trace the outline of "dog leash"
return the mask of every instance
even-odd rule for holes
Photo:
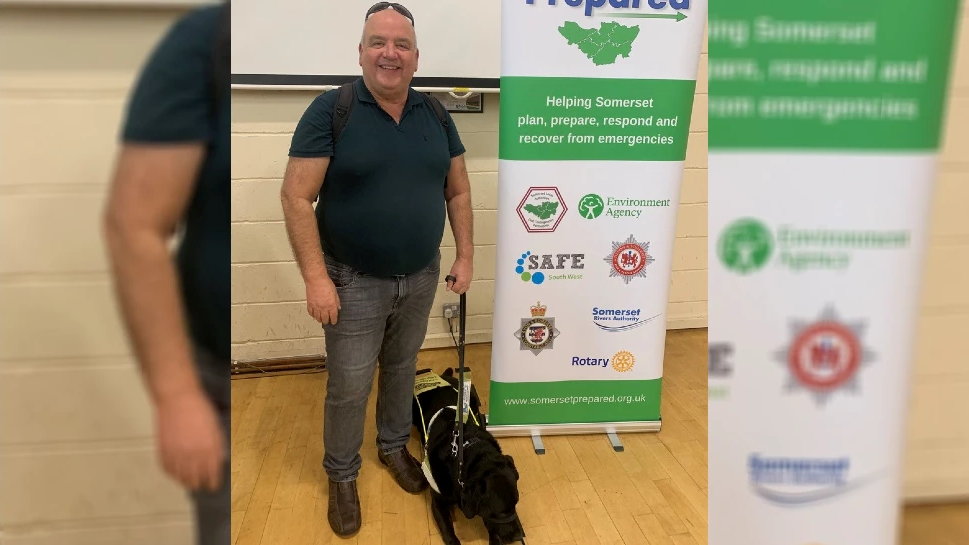
[[[452,439],[452,456],[457,457],[457,480],[460,487],[464,489],[463,468],[464,434],[464,423],[469,410],[470,400],[470,383],[465,378],[464,352],[465,344],[466,308],[466,293],[461,293],[459,304],[459,336],[458,348],[459,370],[458,410],[456,412],[456,417],[455,427]],[[444,281],[456,282],[456,278],[452,275],[447,275]]]
[[[465,381],[465,374],[464,363],[466,303],[466,293],[461,293],[459,303],[459,333],[458,340],[459,378],[458,400],[455,429],[452,435],[452,456],[457,457],[457,480],[462,491],[465,485],[463,475],[464,427],[465,421],[469,412],[470,402],[470,381]],[[447,274],[445,281],[456,282],[456,277]],[[516,517],[507,519],[495,522],[511,522]],[[521,540],[522,545],[526,545],[524,534]]]

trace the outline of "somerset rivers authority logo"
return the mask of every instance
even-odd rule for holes
[[[758,453],[752,453],[748,459],[748,468],[750,483],[754,493],[769,503],[784,507],[795,507],[819,503],[835,498],[872,482],[879,477],[875,474],[853,479],[850,478],[851,461],[848,457],[832,458],[815,458],[765,457]]]
[[[717,255],[723,266],[737,274],[747,275],[760,271],[775,258],[778,265],[796,272],[811,270],[826,270],[843,271],[849,267],[856,251],[867,250],[892,250],[908,248],[911,234],[906,230],[877,231],[873,230],[841,230],[817,228],[800,228],[789,225],[782,225],[774,232],[762,221],[752,218],[741,218],[728,225],[721,233],[717,242]]]
[[[793,339],[789,345],[776,352],[775,358],[787,368],[790,377],[786,386],[787,391],[805,390],[814,396],[817,404],[822,407],[834,393],[840,390],[857,392],[859,388],[858,374],[861,367],[873,361],[876,357],[871,351],[863,347],[860,340],[866,328],[865,321],[846,322],[841,320],[834,308],[826,307],[817,319],[811,322],[795,320],[790,323]]]
[[[552,349],[554,341],[560,333],[555,326],[555,318],[546,316],[547,308],[539,302],[530,308],[531,318],[522,318],[520,326],[515,333],[520,342],[520,350],[528,350],[537,356],[543,349]]]
[[[622,332],[631,330],[642,326],[662,315],[658,314],[648,318],[641,318],[641,308],[604,308],[594,307],[592,310],[593,323],[602,330],[609,332]]]
[[[580,216],[586,219],[596,219],[603,215],[612,219],[627,218],[639,218],[647,208],[662,207],[669,207],[672,199],[647,199],[615,198],[608,196],[604,198],[596,194],[589,194],[582,197],[577,207]]]

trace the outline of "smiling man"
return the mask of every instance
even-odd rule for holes
[[[454,234],[457,255],[449,273],[457,278],[446,287],[459,295],[468,289],[473,273],[472,219],[469,181],[463,156],[465,150],[452,119],[439,102],[409,87],[419,62],[414,16],[400,4],[381,2],[368,9],[358,50],[362,77],[351,83],[318,96],[305,111],[294,132],[281,197],[287,231],[306,289],[307,312],[323,325],[328,371],[324,420],[324,467],[329,479],[328,519],[333,531],[342,536],[353,535],[362,525],[356,482],[362,462],[364,421],[375,369],[379,368],[376,416],[377,456],[404,490],[416,494],[428,487],[419,463],[406,449],[411,430],[411,407],[418,351],[424,340],[431,308],[442,273],[440,249],[447,214]],[[312,202],[320,196],[315,212]]]

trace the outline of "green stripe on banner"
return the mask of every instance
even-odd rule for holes
[[[512,425],[658,421],[660,417],[660,400],[662,379],[617,381],[607,380],[508,383],[491,381],[490,388],[488,423],[492,425]]]
[[[732,2],[723,10],[710,10],[708,29],[709,52],[709,145],[711,149],[747,149],[932,150],[939,147],[954,30],[956,26],[959,0],[933,0],[921,3],[908,0],[880,0],[876,2],[827,2],[831,9],[819,9],[817,2]]]
[[[501,95],[499,146],[499,158],[506,160],[550,160],[681,161],[685,159],[696,82],[689,80],[665,80],[502,76],[501,81]]]

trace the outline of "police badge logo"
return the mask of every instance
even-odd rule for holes
[[[520,342],[520,350],[528,350],[537,356],[543,349],[552,349],[555,338],[561,333],[555,327],[555,318],[546,316],[547,307],[539,302],[530,308],[531,318],[521,318],[521,325],[515,333]]]

